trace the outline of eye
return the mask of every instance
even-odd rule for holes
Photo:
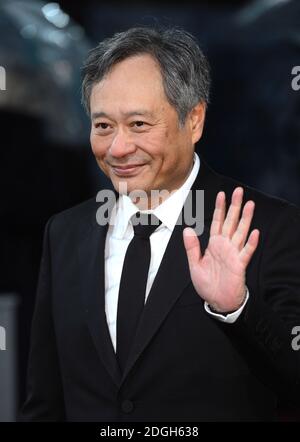
[[[135,124],[133,125],[136,125],[138,127],[143,127],[144,124],[146,124],[142,121],[137,121],[133,123]]]
[[[138,121],[134,121],[129,125],[134,129],[135,129],[139,131],[147,130],[149,128],[149,124],[147,122],[140,120],[136,120]]]
[[[96,123],[95,126],[97,128],[103,129],[104,130],[108,128],[109,127],[108,123],[100,122],[101,123]]]

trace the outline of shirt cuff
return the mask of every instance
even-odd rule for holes
[[[249,291],[246,285],[246,297],[244,302],[240,308],[234,312],[227,314],[216,313],[211,311],[209,307],[209,305],[205,300],[204,307],[205,309],[208,314],[214,317],[222,322],[229,323],[234,323],[238,318],[242,312],[249,298]]]

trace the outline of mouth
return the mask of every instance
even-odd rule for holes
[[[133,176],[137,175],[146,164],[129,164],[131,165],[121,166],[115,166],[111,165],[111,167],[115,175],[116,174],[118,176]]]

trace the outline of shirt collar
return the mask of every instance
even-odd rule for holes
[[[164,201],[154,209],[144,210],[140,213],[152,213],[160,219],[162,223],[156,230],[166,227],[171,231],[173,231],[187,196],[195,180],[200,168],[200,159],[196,152],[194,152],[194,158],[193,167],[189,175],[180,188],[173,193]],[[126,235],[129,225],[129,221],[132,215],[139,211],[139,209],[131,200],[127,195],[120,195],[116,204],[116,216],[114,220],[114,236],[121,239]]]

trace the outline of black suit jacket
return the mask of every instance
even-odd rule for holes
[[[247,269],[246,282],[251,296],[239,319],[233,324],[222,323],[209,315],[204,309],[203,301],[194,289],[190,276],[182,235],[183,226],[176,224],[145,306],[124,374],[120,373],[111,341],[105,315],[104,278],[104,251],[106,228],[97,224],[95,215],[100,203],[92,199],[52,217],[46,226],[36,305],[32,327],[31,347],[28,370],[28,396],[21,413],[21,420],[116,421],[182,421],[273,420],[278,394],[297,401],[299,394],[300,352],[292,349],[292,328],[300,324],[300,212],[297,207],[282,200],[268,196],[244,185],[244,202],[250,199],[255,201],[256,207],[251,229],[258,228],[261,234],[258,247]],[[226,192],[228,207],[234,188],[241,183],[215,173],[202,159],[199,173],[193,186],[194,198],[196,189],[204,189],[205,201],[205,225],[203,234],[199,237],[203,253],[207,245],[216,196],[219,189]]]

